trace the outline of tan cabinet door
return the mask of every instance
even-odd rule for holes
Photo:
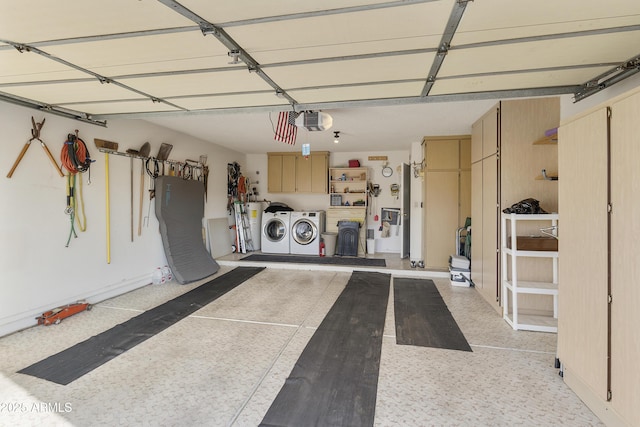
[[[282,168],[283,170],[282,161],[283,157],[280,155],[268,154],[268,193],[278,193],[282,192]]]

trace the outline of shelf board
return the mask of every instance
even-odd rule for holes
[[[533,145],[557,145],[558,143],[558,137],[557,133],[552,135],[541,138],[533,142]]]
[[[519,281],[518,280],[517,287],[517,293],[528,294],[553,295],[558,295],[558,285],[550,282]],[[514,290],[512,281],[505,280],[506,287],[512,291]]]
[[[503,248],[506,254],[512,256],[523,257],[546,258],[558,258],[558,251],[540,251],[514,250],[510,248]]]
[[[518,314],[518,323],[514,324],[512,317],[512,313],[504,315],[504,319],[514,330],[522,330],[557,333],[557,328],[558,320],[551,316],[547,316],[523,314]]]

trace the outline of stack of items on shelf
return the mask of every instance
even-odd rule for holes
[[[461,286],[466,287],[470,286],[470,260],[464,256],[460,255],[451,255],[449,258],[449,263],[450,281],[452,286]]]

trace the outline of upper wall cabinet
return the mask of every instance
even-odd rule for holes
[[[329,152],[311,152],[307,158],[300,153],[287,152],[285,153],[268,153],[268,193],[310,193],[327,194]]]

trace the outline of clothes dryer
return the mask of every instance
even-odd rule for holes
[[[290,222],[291,212],[287,211],[278,211],[276,212],[263,212],[262,218],[261,251],[264,253],[290,254]]]
[[[320,247],[321,235],[325,230],[325,211],[295,212],[294,210],[291,214],[290,251],[291,254],[309,255],[319,255]]]

